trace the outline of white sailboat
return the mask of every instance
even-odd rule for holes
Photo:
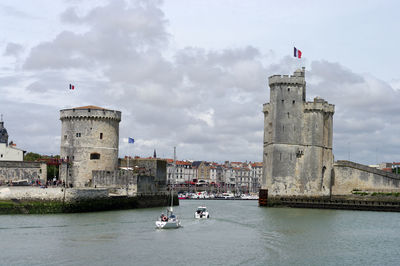
[[[172,229],[181,227],[181,225],[180,221],[177,216],[173,213],[173,186],[175,177],[176,167],[176,149],[174,146],[174,163],[170,192],[170,199],[171,203],[170,207],[167,208],[167,214],[162,213],[160,217],[156,222],[156,227],[159,229]]]

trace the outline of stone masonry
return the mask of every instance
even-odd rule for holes
[[[284,75],[276,75],[269,77],[270,95],[270,103],[264,104],[263,108],[264,116],[264,127],[263,174],[262,187],[260,193],[260,206],[272,205],[279,201],[292,206],[299,205],[310,206],[321,200],[330,206],[334,198],[341,197],[342,203],[334,204],[336,208],[347,208],[347,200],[354,197],[355,192],[360,191],[367,194],[378,192],[389,194],[400,192],[400,175],[389,173],[363,165],[347,161],[334,161],[332,147],[334,105],[328,103],[320,98],[315,98],[313,102],[306,102],[305,68],[295,71],[292,76]],[[353,203],[349,208],[356,208]],[[307,200],[313,201],[310,205]],[[291,201],[301,200],[296,203]]]
[[[119,124],[121,120],[121,111],[110,110],[95,106],[86,106],[71,109],[65,109],[60,111],[60,119],[62,123],[61,144],[60,156],[63,162],[60,168],[60,174],[61,180],[76,187],[80,187],[87,186],[91,182],[93,170],[115,171],[118,167]]]
[[[334,106],[319,98],[315,98],[313,102],[306,102],[305,68],[295,71],[292,76],[284,75],[276,75],[269,77],[270,95],[270,103],[264,104],[263,108],[264,116],[264,135],[263,172],[262,189],[268,189],[269,196],[294,195],[321,196],[330,194],[330,185],[333,166],[332,141],[332,133]]]
[[[30,183],[36,181],[34,180],[40,179],[43,183],[47,178],[47,168],[45,163],[41,162],[12,161],[0,161],[0,184],[4,184],[10,181],[17,181],[26,180]]]

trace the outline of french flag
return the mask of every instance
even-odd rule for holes
[[[69,88],[70,90],[74,90],[74,85],[70,84],[69,83]]]
[[[294,57],[301,58],[302,54],[302,52],[295,47],[294,48]]]

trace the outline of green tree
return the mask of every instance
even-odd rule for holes
[[[24,157],[24,161],[37,161],[39,159],[43,157],[39,154],[31,152],[27,153],[26,153]]]

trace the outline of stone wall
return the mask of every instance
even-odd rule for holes
[[[115,194],[124,194],[128,193],[129,195],[137,193],[144,194],[156,194],[160,192],[166,192],[166,187],[162,183],[158,182],[156,176],[144,175],[132,171],[120,170],[115,171],[93,171],[93,179],[91,185],[93,187],[101,187],[112,188]]]
[[[93,187],[117,187],[136,186],[137,184],[137,174],[136,174],[131,171],[120,170],[112,171],[102,171],[96,170],[92,172],[92,177],[93,177],[91,185]]]
[[[43,183],[47,178],[47,168],[46,163],[39,162],[13,161],[0,161],[0,183],[5,183],[9,181],[28,180],[28,183],[37,180],[35,179],[40,179]]]
[[[88,199],[96,199],[101,198],[108,197],[108,189],[100,189],[70,188],[66,189],[61,187],[53,188],[27,187],[8,187],[4,186],[0,188],[0,200],[19,200],[36,201],[34,200],[43,201],[63,201],[65,196],[65,201],[72,201]]]
[[[395,175],[397,174],[387,172],[374,168],[348,161],[336,161],[334,165],[334,176],[332,184],[332,195],[351,195],[353,190],[385,192],[393,192],[400,191],[400,175]]]

